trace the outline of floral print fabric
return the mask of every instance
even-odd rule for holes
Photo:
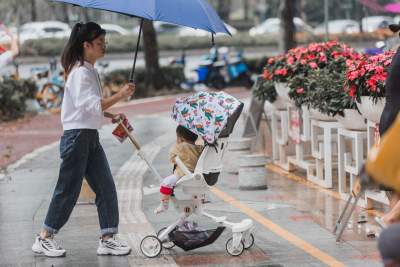
[[[232,96],[224,92],[199,92],[191,96],[178,98],[173,108],[172,117],[178,124],[190,130],[203,138],[207,143],[212,144],[217,140],[219,135],[226,125],[228,117],[232,115],[239,106],[241,102]]]

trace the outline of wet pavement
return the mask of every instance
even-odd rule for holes
[[[57,236],[67,251],[66,258],[52,259],[33,255],[30,249],[34,236],[39,230],[44,218],[56,181],[60,161],[57,143],[51,144],[51,133],[58,131],[56,126],[46,128],[48,135],[48,145],[45,149],[39,150],[17,163],[10,171],[8,177],[0,179],[0,266],[201,266],[381,266],[375,240],[366,237],[366,230],[374,227],[373,223],[357,224],[357,217],[360,210],[355,213],[350,227],[346,230],[343,243],[336,243],[332,231],[336,218],[344,206],[344,202],[327,191],[311,185],[295,174],[288,175],[272,166],[267,167],[267,176],[268,190],[247,191],[238,189],[237,175],[222,173],[217,184],[208,195],[210,202],[205,206],[207,211],[218,216],[227,216],[230,221],[238,222],[245,218],[252,218],[255,223],[254,233],[255,245],[239,257],[232,257],[226,253],[225,244],[230,232],[226,231],[212,245],[186,252],[178,248],[163,251],[161,256],[155,259],[147,259],[138,251],[141,239],[176,220],[178,214],[172,208],[164,214],[156,215],[152,212],[158,204],[159,198],[157,191],[158,182],[141,159],[134,153],[130,143],[120,144],[111,134],[113,125],[105,125],[100,132],[102,143],[107,155],[116,183],[120,206],[120,234],[133,248],[132,255],[125,257],[98,257],[96,253],[99,231],[97,212],[94,205],[77,205],[69,221]],[[119,110],[127,112],[134,126],[136,135],[142,144],[144,152],[153,163],[162,176],[171,174],[167,159],[168,150],[175,138],[175,125],[168,116],[173,97],[153,103],[148,102],[120,107]],[[212,228],[217,226],[208,219],[193,217],[203,228]],[[233,134],[239,135],[242,120]],[[226,152],[225,163],[229,165],[230,154]],[[249,93],[240,92],[242,97]],[[372,222],[372,215],[367,219]]]

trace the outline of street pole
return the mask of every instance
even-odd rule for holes
[[[324,0],[324,15],[325,31],[325,38],[327,42],[329,39],[329,29],[328,25],[329,19],[329,7],[328,0]]]

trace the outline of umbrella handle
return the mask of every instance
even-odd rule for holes
[[[121,118],[118,122],[122,127],[125,132],[130,140],[137,150],[140,150],[141,149],[140,145],[136,140],[130,133],[129,131],[123,123],[123,121]]]
[[[137,42],[135,53],[132,69],[130,73],[129,80],[130,83],[133,83],[134,81],[134,75],[136,64],[137,56],[139,48],[140,40],[141,40],[141,36],[144,20],[142,17],[140,24],[139,32]]]

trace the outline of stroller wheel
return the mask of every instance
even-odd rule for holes
[[[226,251],[232,256],[239,256],[243,253],[244,249],[244,246],[243,241],[240,241],[239,246],[236,248],[233,247],[233,238],[230,238],[226,243]]]
[[[251,232],[249,236],[247,239],[243,238],[242,241],[244,245],[244,249],[248,249],[252,247],[254,243],[254,236]]]
[[[157,257],[160,254],[162,250],[162,246],[161,242],[157,237],[152,235],[148,235],[142,239],[140,246],[141,251],[146,257],[151,258]]]
[[[163,242],[160,240],[162,243],[163,248],[170,249],[174,247],[176,245],[171,241],[167,241]],[[160,229],[157,234],[157,236],[158,238],[161,234],[167,227],[164,227]]]

